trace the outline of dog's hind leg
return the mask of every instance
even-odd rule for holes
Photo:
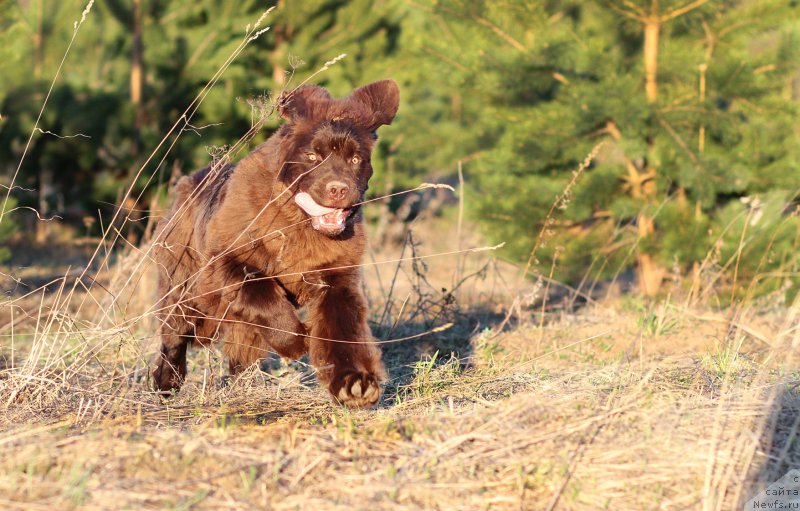
[[[186,375],[186,353],[189,342],[188,338],[181,336],[169,336],[173,338],[162,343],[161,350],[153,374],[154,383],[156,388],[163,393],[168,393],[173,390],[177,390],[181,387]]]
[[[194,338],[199,317],[196,312],[188,308],[186,301],[187,282],[197,264],[190,245],[191,235],[191,214],[181,221],[169,216],[160,222],[153,243],[153,256],[158,268],[157,294],[158,298],[154,314],[158,323],[158,332],[162,343],[152,375],[155,388],[165,394],[181,387],[186,375],[186,356],[187,348]],[[177,189],[177,199],[173,209],[179,209],[191,187],[190,180],[184,177],[179,181]]]
[[[155,387],[164,394],[180,388],[186,376],[187,371],[186,362],[186,355],[188,346],[194,339],[196,318],[188,318],[181,314],[177,313],[178,305],[174,304],[164,308],[160,307],[156,317],[159,322],[159,332],[162,343],[155,367],[152,374]]]
[[[165,331],[170,327],[162,327],[161,337],[162,341],[161,349],[156,362],[156,366],[152,374],[154,382],[156,388],[163,393],[167,393],[173,390],[178,390],[181,386],[186,376],[186,355],[188,346],[192,339],[191,335]]]

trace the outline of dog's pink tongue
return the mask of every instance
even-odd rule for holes
[[[309,215],[313,217],[317,217],[329,214],[337,211],[337,209],[323,206],[315,202],[313,198],[306,192],[300,192],[295,195],[295,202],[300,207]]]

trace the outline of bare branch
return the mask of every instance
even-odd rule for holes
[[[707,3],[710,0],[695,0],[687,4],[682,7],[677,8],[667,13],[660,17],[660,21],[663,23],[687,13],[698,8]]]
[[[647,16],[626,10],[612,2],[607,2],[608,6],[622,15],[628,18],[643,24],[647,20]]]
[[[528,51],[526,47],[516,39],[506,32],[501,29],[490,21],[477,15],[472,18],[482,25],[488,27],[514,48],[524,53]]]

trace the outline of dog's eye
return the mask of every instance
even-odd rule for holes
[[[306,155],[309,161],[313,161],[311,162],[317,161],[318,158],[316,154],[314,153],[307,153],[307,155]]]
[[[361,162],[361,158],[358,156],[353,156],[350,161],[353,165],[357,165]]]

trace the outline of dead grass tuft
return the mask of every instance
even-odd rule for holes
[[[736,344],[725,344],[727,325],[708,312],[686,311],[667,332],[649,329],[641,311],[605,303],[548,323],[542,336],[538,324],[521,326],[498,336],[457,326],[437,339],[386,349],[393,378],[379,410],[352,412],[333,405],[317,387],[307,364],[269,359],[233,381],[224,376],[220,354],[211,350],[193,350],[189,380],[179,394],[164,402],[148,389],[147,366],[156,346],[145,334],[82,330],[75,341],[90,345],[81,351],[67,344],[59,363],[33,375],[4,370],[0,395],[5,407],[0,438],[0,497],[7,508],[35,509],[178,508],[216,509],[283,508],[458,509],[600,509],[729,509],[748,498],[761,483],[775,479],[800,461],[800,453],[794,440],[800,408],[798,373],[789,371],[777,354],[792,340],[785,330],[786,318],[780,311],[767,312],[738,333]]]

